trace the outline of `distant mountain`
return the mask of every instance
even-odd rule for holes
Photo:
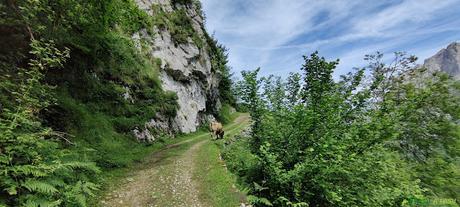
[[[455,42],[450,44],[445,48],[439,51],[438,53],[424,61],[424,66],[431,71],[442,71],[447,73],[454,77],[456,80],[460,79],[460,43]]]

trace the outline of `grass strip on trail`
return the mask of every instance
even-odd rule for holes
[[[246,198],[244,193],[239,191],[236,186],[236,177],[227,170],[224,162],[220,157],[220,149],[219,145],[223,145],[223,140],[218,140],[220,141],[207,142],[203,144],[198,152],[195,162],[194,180],[196,180],[199,194],[199,199],[210,206],[227,207],[235,207],[240,206],[240,204],[246,202]],[[243,121],[234,123],[225,127],[226,139],[236,135],[248,126],[248,120],[246,117]]]

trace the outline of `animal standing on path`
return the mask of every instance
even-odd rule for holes
[[[224,135],[224,132],[223,127],[221,123],[216,121],[212,121],[210,124],[211,139],[212,137],[213,139],[215,134],[216,138],[214,139],[223,139]]]

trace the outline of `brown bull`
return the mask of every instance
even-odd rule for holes
[[[215,135],[216,137],[216,139],[223,139],[224,135],[224,132],[222,124],[218,122],[214,121],[210,123],[210,128],[211,136],[213,139]]]

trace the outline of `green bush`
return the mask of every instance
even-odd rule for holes
[[[458,124],[459,115],[458,106],[460,102],[458,84],[443,75],[435,74],[428,79],[424,79],[423,70],[415,68],[415,58],[406,56],[402,53],[396,53],[395,61],[389,65],[382,64],[380,54],[365,57],[370,61],[370,76],[366,77],[365,69],[360,69],[341,77],[340,81],[333,81],[332,74],[339,61],[327,61],[316,53],[304,57],[305,63],[302,68],[303,75],[293,73],[286,84],[277,77],[258,78],[259,70],[242,72],[243,79],[237,84],[241,102],[249,110],[253,122],[249,138],[239,140],[229,145],[223,155],[230,168],[250,190],[251,196],[247,198],[256,206],[399,206],[407,204],[408,200],[414,198],[458,198],[456,190],[459,184],[455,179],[458,174]],[[416,87],[415,83],[424,82],[422,87]],[[363,80],[371,80],[366,85]],[[432,169],[436,165],[441,165],[436,169]]]
[[[260,163],[255,155],[250,152],[249,147],[248,137],[241,137],[237,136],[236,141],[225,147],[222,153],[222,157],[226,162],[227,168],[238,176],[241,180],[248,180],[257,173],[257,169],[260,168]]]
[[[54,42],[31,40],[31,58],[26,68],[11,68],[0,80],[1,101],[0,118],[0,172],[0,205],[21,206],[86,206],[86,198],[92,196],[97,187],[92,176],[100,172],[99,168],[92,162],[69,150],[63,149],[62,145],[73,144],[66,135],[55,131],[48,127],[43,126],[38,116],[40,111],[54,102],[50,86],[42,83],[44,72],[50,68],[57,68],[62,67],[68,55],[68,49],[60,50],[56,48]]]
[[[226,104],[224,104],[221,108],[217,117],[215,118],[221,122],[225,124],[231,123],[236,117],[235,118],[236,113],[232,113],[232,107],[230,105]]]

